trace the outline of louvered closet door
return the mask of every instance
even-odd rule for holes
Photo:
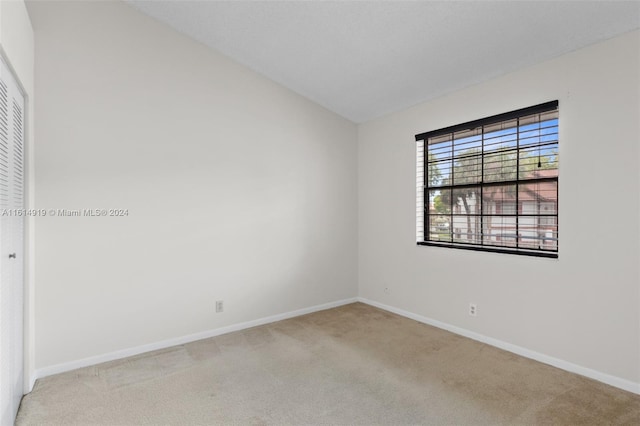
[[[23,236],[24,216],[20,214],[24,206],[24,99],[8,67],[2,62],[0,72],[0,213],[0,290],[0,398],[2,411],[0,421],[2,426],[13,424],[23,393],[23,257]]]

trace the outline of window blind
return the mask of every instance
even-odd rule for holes
[[[554,101],[417,135],[416,161],[417,191],[416,237],[419,244],[533,255],[557,257],[558,247],[558,173],[559,151],[558,126],[558,102]]]

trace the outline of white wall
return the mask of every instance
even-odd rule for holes
[[[639,264],[640,254],[639,210],[640,73],[640,32],[636,31],[581,50],[359,126],[359,293],[362,297],[619,378],[619,384],[640,392],[640,293]],[[559,99],[560,123],[559,253],[558,260],[415,246],[415,134],[553,100]],[[478,317],[470,317],[467,312],[470,301],[478,304]]]
[[[26,140],[25,163],[27,173],[26,188],[26,207],[33,207],[34,191],[33,166],[34,150],[34,38],[29,16],[23,0],[12,0],[10,1],[0,1],[0,48],[4,57],[13,71],[25,95],[26,109]],[[34,220],[28,218],[25,222],[25,295],[24,299],[25,359],[25,391],[30,389],[29,379],[33,376],[34,364],[34,315],[33,311],[34,295],[34,258],[33,254]]]
[[[45,209],[128,208],[129,217],[48,217],[37,220],[36,365],[40,370],[86,358],[357,296],[357,126],[162,25],[122,3],[39,2],[28,4],[36,35],[37,139],[36,165],[37,207]],[[214,300],[225,300],[225,313],[215,314]]]

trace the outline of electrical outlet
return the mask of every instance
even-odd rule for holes
[[[215,307],[216,313],[220,313],[223,312],[224,308],[223,301],[221,300],[215,302]]]
[[[390,289],[389,287],[385,287],[384,289],[384,293],[386,294],[390,294]]]
[[[474,303],[470,303],[469,306],[469,315],[472,316],[477,316],[477,305]]]

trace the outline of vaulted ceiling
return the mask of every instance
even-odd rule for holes
[[[151,1],[129,0],[134,7],[300,94],[357,123],[366,121],[580,48],[640,27],[640,1],[603,1],[593,2],[571,1],[484,1],[464,2],[442,1],[279,1],[258,2],[238,1]]]

